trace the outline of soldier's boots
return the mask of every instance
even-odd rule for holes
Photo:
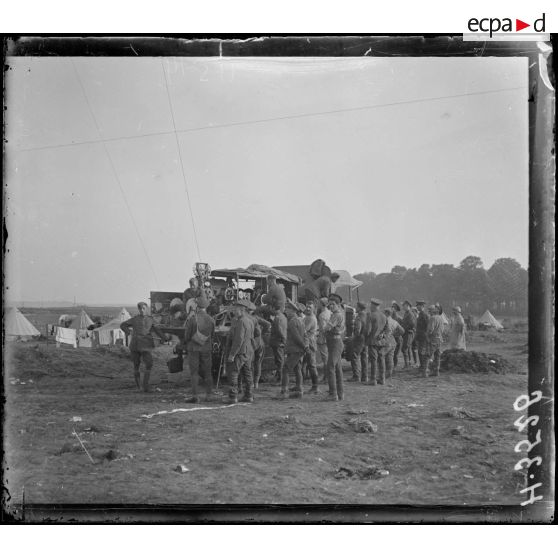
[[[349,379],[346,381],[350,382],[360,382],[360,378],[356,375],[354,375]]]
[[[280,399],[289,399],[289,392],[285,390],[281,390],[278,397]]]
[[[186,399],[185,402],[188,403],[199,403],[199,397],[196,395],[194,395]]]
[[[139,370],[134,370],[134,378],[137,388],[140,389],[140,374]]]
[[[248,393],[244,395],[244,397],[239,401],[243,402],[248,403],[253,403],[254,399],[253,395]]]
[[[331,402],[338,401],[338,397],[339,396],[330,394],[323,400],[326,401]]]
[[[318,387],[318,385],[313,385],[310,389],[308,393],[311,394],[316,394],[320,393],[320,391]]]
[[[290,397],[292,398],[301,399],[303,396],[303,391],[300,389],[296,389],[296,388],[290,393]]]

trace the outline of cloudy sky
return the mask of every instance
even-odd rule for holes
[[[149,290],[183,290],[195,261],[206,261],[214,268],[252,265],[302,265],[321,257],[336,270],[386,272],[396,265],[415,267],[425,263],[457,263],[467,255],[479,255],[488,268],[497,257],[513,257],[526,267],[528,256],[528,153],[527,58],[347,58],[327,59],[181,58],[44,58],[10,58],[7,79],[6,171],[8,244],[6,256],[8,295],[12,300],[74,300],[90,303],[131,302],[149,297]]]

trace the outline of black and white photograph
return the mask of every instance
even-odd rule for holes
[[[154,41],[133,38],[15,39],[8,45],[4,73],[4,419],[3,508],[18,521],[86,521],[115,506],[121,521],[142,521],[141,510],[229,509],[249,505],[261,510],[314,506],[325,517],[334,506],[356,507],[349,521],[360,522],[377,508],[388,522],[390,509],[406,509],[399,521],[550,522],[554,512],[553,374],[551,268],[554,251],[552,224],[554,88],[549,42],[496,47],[441,37],[414,42],[411,37],[316,37]]]

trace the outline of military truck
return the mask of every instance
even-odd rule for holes
[[[246,268],[222,269],[212,270],[207,263],[195,263],[193,270],[199,289],[203,289],[210,302],[208,312],[216,321],[216,334],[214,338],[212,351],[213,357],[214,381],[225,376],[226,343],[232,319],[232,304],[238,300],[249,300],[257,306],[261,305],[261,298],[268,290],[268,276],[273,274],[278,285],[283,285],[286,296],[294,302],[298,301],[298,291],[301,280],[296,275],[262,265],[254,264]],[[151,291],[150,296],[152,317],[165,333],[173,334],[179,339],[174,352],[180,357],[186,353],[181,343],[184,333],[186,319],[189,313],[195,306],[183,302],[183,291]],[[273,359],[271,353],[267,351],[262,364],[262,371],[273,369]]]

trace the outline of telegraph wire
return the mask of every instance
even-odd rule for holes
[[[173,131],[176,143],[178,153],[185,191],[187,199],[191,220],[198,257],[198,261],[202,261],[199,246],[197,233],[188,186],[180,146],[175,120],[172,102],[171,100],[167,77],[163,61],[161,59],[161,64],[170,112],[173,125]]]
[[[291,120],[336,114],[347,113],[401,105],[436,101],[446,99],[458,98],[526,89],[523,87],[514,87],[491,90],[488,90],[459,94],[408,100],[374,105],[367,105],[359,107],[354,107],[318,112],[282,116],[263,119],[251,120],[228,123],[209,125],[191,128],[177,129],[170,131],[155,132],[142,134],[97,140],[88,140],[48,146],[43,146],[27,148],[14,148],[19,152],[28,152],[91,144],[102,142],[110,142],[140,138],[193,132],[239,126],[258,124],[277,121],[287,120]]]
[[[115,178],[118,185],[131,220],[137,235],[154,277],[157,288],[159,288],[158,278],[151,260],[139,231],[135,218],[134,218],[122,185],[120,180],[113,160],[107,147],[105,142],[102,138],[99,124],[96,118],[78,71],[72,59],[71,63],[75,73],[84,97],[98,133],[100,139],[97,143],[102,143],[106,155],[108,159]]]

